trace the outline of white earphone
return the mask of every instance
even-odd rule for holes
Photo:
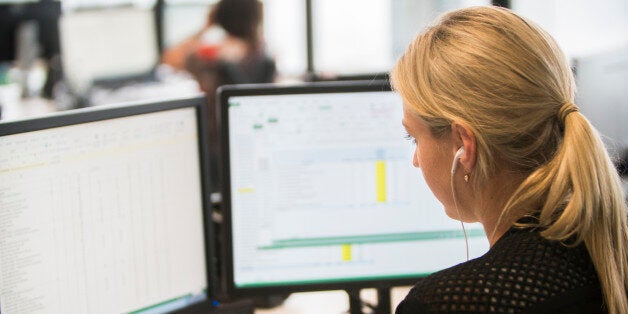
[[[451,172],[452,176],[455,172],[456,171],[459,160],[464,152],[465,152],[464,147],[460,147],[456,153],[454,157],[451,170]]]
[[[465,152],[464,147],[460,147],[456,153],[455,153],[452,165],[451,172],[451,186],[452,194],[454,205],[459,217],[462,217],[459,209],[455,191],[454,182],[454,175],[458,165],[459,160],[464,153]],[[469,246],[468,239],[465,227],[462,218],[460,218],[461,225],[465,241],[466,254],[467,262],[469,259]]]

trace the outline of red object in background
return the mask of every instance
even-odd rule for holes
[[[202,59],[210,60],[217,59],[219,55],[220,50],[220,46],[214,45],[206,45],[198,48],[197,53],[198,57]]]

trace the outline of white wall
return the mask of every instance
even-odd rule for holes
[[[513,10],[539,24],[553,36],[569,58],[576,58],[611,50],[628,44],[628,1],[621,0],[512,0],[512,6]]]
[[[622,0],[515,0],[513,4],[513,10],[535,21],[548,31],[556,40],[572,63],[576,71],[576,82],[577,86],[576,103],[581,111],[600,132],[612,156],[618,158],[628,146],[628,1]]]

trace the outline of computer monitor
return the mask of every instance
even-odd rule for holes
[[[159,60],[158,42],[154,12],[149,8],[125,6],[121,7],[103,8],[64,13],[60,21],[60,35],[62,60],[64,75],[72,90],[79,94],[85,94],[94,81],[103,80],[111,84],[111,80],[138,80],[144,77],[150,77]]]
[[[391,91],[389,83],[380,81],[343,81],[286,86],[274,85],[239,85],[220,87],[219,93],[222,142],[223,196],[226,230],[225,275],[228,292],[235,296],[314,290],[352,289],[366,287],[378,288],[413,284],[423,276],[464,261],[466,257],[465,242],[460,223],[449,218],[422,178],[420,170],[412,166],[413,145],[405,139],[405,132],[401,124],[402,102],[397,93]],[[480,224],[466,226],[471,256],[479,256],[488,249],[488,243]]]
[[[211,263],[206,262],[213,256],[212,234],[208,216],[207,153],[204,96],[192,98],[112,107],[97,107],[28,120],[0,123],[0,312],[4,314],[31,312],[54,313],[156,313],[197,310],[208,313],[213,289]]]

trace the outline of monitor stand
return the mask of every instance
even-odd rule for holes
[[[382,314],[391,314],[391,292],[390,288],[377,288],[377,303],[375,306],[368,304],[365,305],[372,307],[373,313]],[[347,289],[345,290],[349,297],[349,314],[363,314],[362,310],[363,302],[360,297],[360,289]]]

